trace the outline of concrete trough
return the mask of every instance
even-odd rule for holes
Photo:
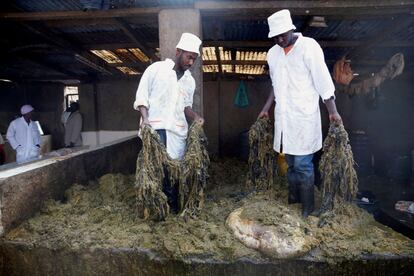
[[[170,259],[148,250],[127,248],[79,249],[66,248],[57,250],[36,246],[26,243],[4,240],[0,240],[0,275],[309,275],[313,274],[320,275],[414,275],[414,260],[410,257],[386,255],[375,256],[367,255],[363,259],[351,260],[333,264],[310,256],[290,259],[261,261],[245,258],[230,262],[213,260],[205,256],[188,256],[181,260]],[[64,156],[50,158],[9,170],[0,172],[0,225],[2,235],[36,213],[46,199],[62,199],[65,191],[74,183],[86,183],[107,173],[134,173],[137,154],[140,148],[139,138],[133,137],[91,149],[83,149]]]
[[[0,171],[0,236],[25,220],[33,216],[41,207],[43,202],[48,199],[58,200],[63,199],[64,193],[73,183],[86,183],[90,180],[98,178],[103,175],[109,173],[118,173],[130,174],[135,172],[137,155],[141,146],[140,141],[137,136],[130,138],[125,138],[111,143],[91,148],[82,149],[63,156],[53,157],[19,166],[5,171]]]
[[[232,262],[222,262],[200,257],[188,258],[181,260],[173,260],[159,256],[150,251],[122,248],[87,250],[52,250],[45,248],[33,247],[27,244],[12,242],[3,242],[0,246],[0,275],[7,275],[413,275],[414,269],[413,259],[391,256],[368,256],[362,260],[354,260],[333,264],[308,258],[303,258],[260,262],[250,259],[242,259]]]

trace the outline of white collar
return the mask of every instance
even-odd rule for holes
[[[175,70],[173,69],[175,65],[175,63],[172,59],[166,58],[164,61],[168,64],[171,70],[174,71],[175,74]],[[191,76],[191,73],[189,69],[187,70],[185,70],[183,76],[183,77],[186,76]]]

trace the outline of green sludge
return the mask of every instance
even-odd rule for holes
[[[322,228],[318,227],[318,217],[310,217],[306,220],[301,219],[300,204],[287,205],[287,189],[282,186],[270,198],[267,191],[252,193],[244,197],[240,194],[247,177],[247,164],[231,159],[211,163],[205,205],[196,218],[169,215],[164,221],[157,222],[137,218],[136,207],[135,182],[134,177],[117,174],[109,174],[102,177],[96,182],[92,182],[87,186],[75,185],[66,192],[66,202],[51,201],[45,202],[45,206],[37,216],[28,220],[9,232],[4,239],[29,243],[35,246],[41,246],[53,249],[66,248],[70,249],[97,248],[138,248],[150,250],[174,259],[181,259],[189,256],[228,261],[244,257],[260,260],[271,258],[245,246],[237,240],[225,225],[226,218],[236,208],[245,207],[245,216],[256,220],[263,225],[272,225],[282,232],[287,230],[286,225],[279,225],[284,220],[280,216],[288,216],[291,220],[290,225],[299,225],[312,240],[312,257],[323,261],[336,262],[361,258],[365,255],[389,254],[414,257],[414,243],[407,238],[375,222],[371,215],[354,205],[347,203]],[[318,193],[315,198],[321,198]]]
[[[340,208],[334,208],[335,215],[325,218],[323,227],[319,226],[320,218],[311,216],[304,220],[301,215],[300,204],[287,205],[287,189],[285,185],[273,185],[272,197],[266,187],[245,196],[241,193],[250,174],[246,164],[232,158],[211,163],[209,170],[210,177],[205,192],[205,207],[197,210],[198,216],[167,216],[164,221],[143,220],[137,216],[136,177],[117,174],[111,174],[101,177],[98,182],[92,182],[87,186],[75,185],[66,192],[66,202],[48,201],[38,216],[28,220],[7,234],[6,240],[19,241],[54,249],[64,248],[75,249],[90,248],[137,248],[150,250],[173,259],[182,259],[188,257],[205,258],[210,260],[231,261],[246,257],[255,260],[266,260],[273,258],[246,247],[226,228],[225,221],[229,214],[237,208],[244,207],[243,217],[254,219],[262,225],[270,225],[279,232],[287,235],[292,227],[301,229],[309,241],[310,252],[308,258],[335,263],[348,260],[357,260],[369,256],[407,256],[414,260],[414,245],[413,241],[376,222],[371,215],[354,205],[344,200]],[[322,197],[321,192],[316,192],[315,198],[320,202]]]

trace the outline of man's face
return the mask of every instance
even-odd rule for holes
[[[274,42],[278,45],[283,48],[285,48],[289,46],[293,43],[293,30],[286,32],[282,34],[278,35],[274,37],[273,38]]]
[[[33,115],[33,112],[30,112],[23,115],[23,117],[27,120],[31,120]]]
[[[198,54],[192,52],[188,52],[183,50],[177,49],[178,65],[181,70],[184,71],[188,69],[193,65],[196,60],[198,56]]]

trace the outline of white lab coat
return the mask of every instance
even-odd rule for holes
[[[273,46],[269,51],[267,55],[267,61],[269,65],[269,72],[272,82],[275,98],[275,123],[274,150],[280,152],[282,142],[283,144],[283,152],[287,154],[296,155],[305,155],[313,153],[322,148],[322,137],[321,122],[319,106],[319,97],[325,100],[334,95],[335,88],[328,69],[325,63],[323,51],[317,42],[313,38],[304,37],[299,33],[295,33],[299,36],[293,47],[286,56],[282,47],[277,45]]]
[[[149,122],[154,129],[165,129],[167,136],[167,151],[170,157],[174,159],[180,159],[184,156],[186,141],[188,130],[188,126],[184,112],[185,107],[192,107],[195,85],[195,81],[189,70],[186,70],[183,76],[178,81],[175,70],[173,68],[175,64],[170,58],[165,60],[153,63],[145,71],[141,78],[136,94],[136,98],[133,106],[137,111],[139,106],[143,106],[147,107],[148,111]]]
[[[77,112],[70,113],[65,123],[65,136],[64,138],[65,146],[69,146],[72,142],[75,146],[81,146],[82,144],[82,138],[81,134],[82,126],[82,116],[79,111],[75,111]]]
[[[7,132],[6,136],[11,146],[16,152],[16,162],[21,163],[26,162],[34,159],[38,157],[40,153],[40,148],[35,145],[41,145],[41,136],[38,128],[36,124],[32,121],[28,124],[22,116],[12,121],[9,126]]]

